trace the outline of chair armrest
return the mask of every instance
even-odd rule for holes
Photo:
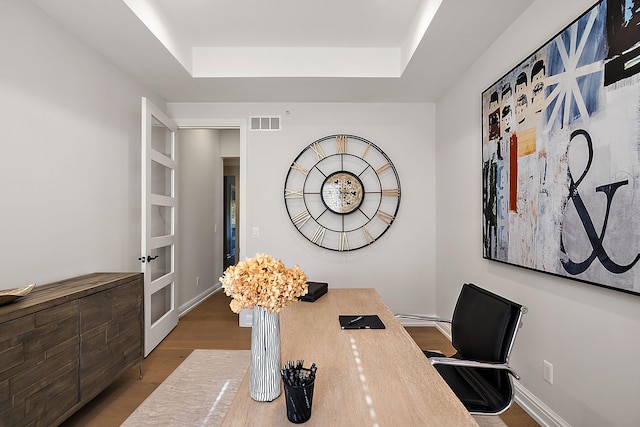
[[[518,380],[520,380],[520,376],[507,364],[482,362],[469,360],[445,357],[433,357],[428,359],[432,365],[441,364],[456,366],[468,367],[475,368],[482,368],[503,370],[507,371]]]
[[[402,314],[395,314],[394,316],[398,319],[402,319],[402,318],[406,319],[419,320],[432,321],[436,322],[451,323],[451,320],[437,317],[425,316],[418,315]]]

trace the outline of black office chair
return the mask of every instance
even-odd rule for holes
[[[520,379],[518,375],[507,363],[522,317],[527,311],[526,307],[508,300],[473,284],[464,284],[456,304],[451,321],[440,319],[428,318],[429,320],[451,322],[452,345],[458,352],[450,358],[441,353],[430,351],[423,351],[430,361],[469,411],[476,414],[498,414],[508,409],[513,399],[513,387],[510,376]],[[398,315],[398,317],[416,317],[414,316]]]

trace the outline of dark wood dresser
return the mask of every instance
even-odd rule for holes
[[[13,303],[0,307],[0,426],[41,426],[58,425],[108,386],[116,377],[143,360],[143,273],[96,273],[36,287],[30,294]]]

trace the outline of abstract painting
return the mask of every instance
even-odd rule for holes
[[[488,259],[503,262],[621,291],[640,295],[640,0],[601,0],[482,93],[483,147],[483,256]]]

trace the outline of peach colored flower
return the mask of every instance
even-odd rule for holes
[[[268,255],[259,253],[253,258],[248,258],[233,266],[228,267],[220,279],[225,294],[233,298],[230,304],[231,311],[238,314],[242,309],[260,306],[271,312],[278,312],[292,302],[297,301],[300,296],[306,295],[308,291],[307,277],[297,264],[288,270],[280,260],[273,259]]]

